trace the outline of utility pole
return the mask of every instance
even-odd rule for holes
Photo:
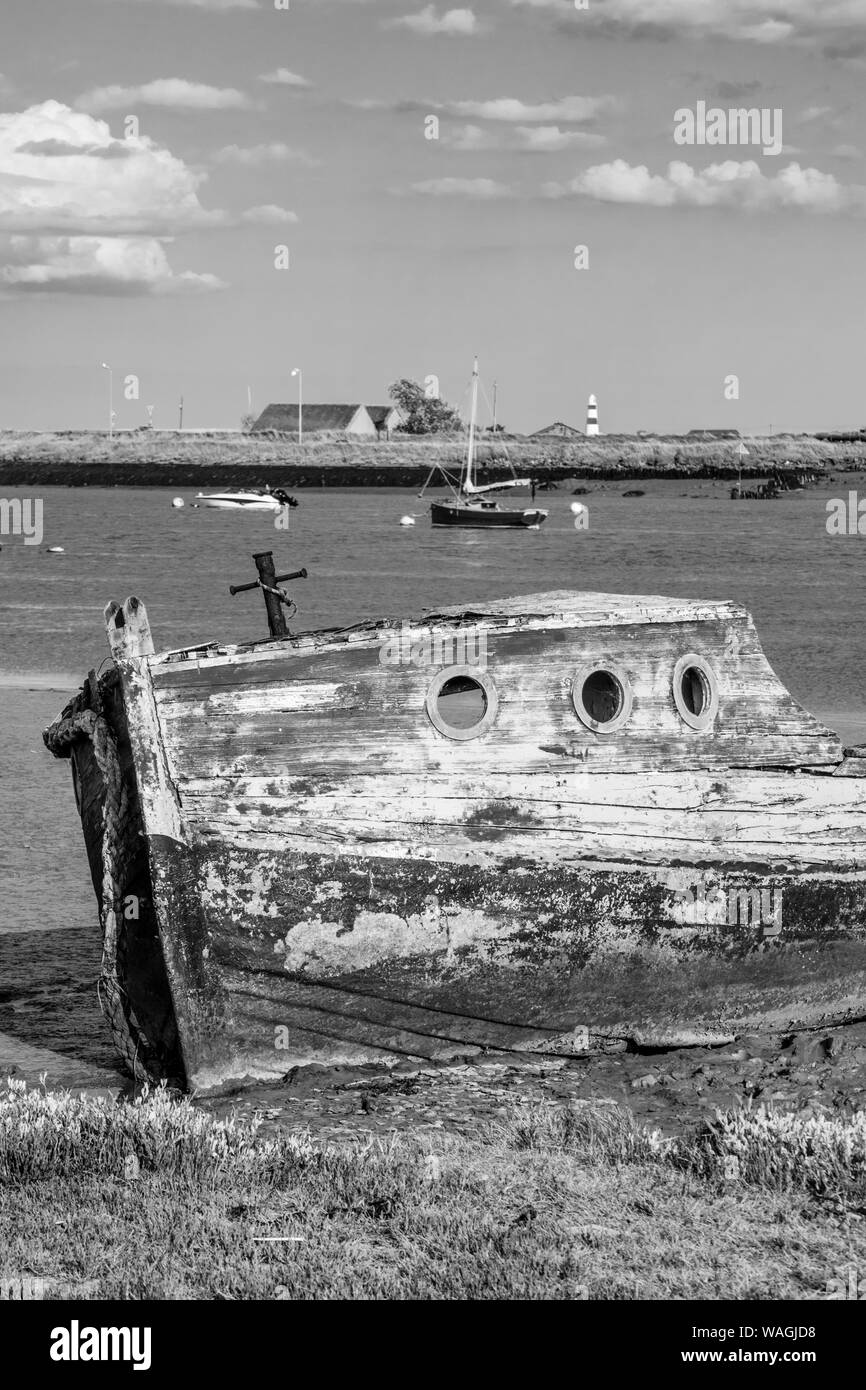
[[[103,369],[107,370],[109,378],[109,435],[110,441],[113,440],[114,421],[113,398],[113,368],[108,364],[104,362],[101,365]]]
[[[183,428],[183,421],[184,399],[181,394],[179,402],[179,429],[182,430]]]
[[[294,368],[291,373],[292,377],[298,376],[298,441],[301,445],[303,441],[303,383],[302,370],[299,368]]]

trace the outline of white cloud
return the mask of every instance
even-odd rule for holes
[[[0,285],[22,292],[48,292],[134,295],[203,292],[224,288],[223,282],[213,275],[190,272],[173,273],[161,242],[153,238],[49,237],[14,236],[6,239],[0,238]]]
[[[542,154],[577,148],[596,148],[607,143],[604,136],[591,132],[579,130],[563,130],[556,125],[516,126],[504,132],[472,124],[467,124],[444,130],[440,138],[441,143],[450,149],[468,153],[493,150],[511,151]]]
[[[20,112],[0,114],[0,230],[69,233],[167,233],[186,227],[214,225],[224,220],[223,214],[203,209],[197,194],[206,177],[144,135],[116,141],[106,122],[73,110],[57,101],[49,101]]]
[[[238,109],[248,108],[253,104],[246,95],[234,88],[219,88],[178,78],[162,78],[135,86],[110,85],[89,90],[81,95],[74,104],[78,110],[97,111],[142,105],[194,110]]]
[[[231,144],[216,151],[213,157],[216,162],[222,164],[237,164],[245,166],[258,166],[271,161],[291,162],[312,166],[318,162],[303,151],[296,150],[281,142],[272,142],[246,147]]]
[[[476,16],[472,10],[467,8],[457,8],[446,11],[439,15],[434,5],[430,4],[420,11],[384,22],[384,27],[389,28],[404,27],[417,34],[424,36],[438,36],[461,37],[477,35],[481,30]]]
[[[306,88],[312,85],[306,78],[285,68],[281,67],[274,71],[260,76],[258,80],[270,84],[292,86],[302,88]]]
[[[144,135],[114,140],[107,123],[52,100],[16,113],[0,113],[0,236],[6,234],[0,253],[0,273],[7,285],[77,289],[113,283],[125,293],[139,292],[142,285],[154,290],[215,287],[214,277],[189,275],[173,277],[159,239],[178,231],[226,224],[225,214],[202,207],[197,194],[207,175],[189,169],[182,161]]]
[[[462,117],[516,123],[561,121],[566,123],[583,124],[590,123],[617,104],[614,97],[609,96],[593,97],[570,96],[540,103],[528,103],[516,98],[505,97],[486,100],[466,100],[447,103],[438,108]]]
[[[420,195],[434,197],[460,197],[472,199],[487,200],[512,196],[512,190],[507,186],[487,178],[472,179],[453,177],[444,177],[437,179],[418,182],[410,185],[410,191]]]
[[[259,0],[151,0],[152,3],[163,3],[209,10],[217,12],[226,11],[233,9],[256,9],[260,7]],[[144,0],[135,0],[136,3],[144,3]]]
[[[246,223],[266,225],[288,223],[297,223],[299,219],[295,213],[272,204],[255,206],[248,209],[241,214],[241,220]]]
[[[631,166],[622,158],[607,164],[591,167],[566,184],[550,183],[543,190],[548,197],[583,196],[597,201],[655,206],[728,207],[754,211],[801,210],[822,213],[866,213],[866,186],[840,184],[832,175],[794,163],[768,177],[756,161],[728,161],[698,170],[683,161],[671,161],[665,174],[652,174],[645,165]]]
[[[808,123],[823,119],[832,113],[833,108],[828,105],[813,105],[804,109],[799,118],[802,123]]]
[[[535,103],[512,97],[467,100],[437,101],[430,98],[408,98],[394,101],[380,98],[347,99],[346,104],[357,110],[436,113],[457,119],[480,120],[505,124],[560,123],[575,125],[593,125],[601,116],[621,109],[622,104],[619,98],[609,94],[587,97],[574,95]]]
[[[499,147],[497,136],[482,127],[472,124],[466,124],[445,131],[440,137],[441,143],[451,149],[462,152],[472,152],[488,150]]]
[[[556,22],[578,33],[598,32],[660,38],[720,38],[765,45],[789,43],[819,45],[838,37],[863,35],[866,25],[866,0],[591,0],[586,10],[577,11],[572,0],[511,0],[514,7],[550,11]]]
[[[520,148],[532,153],[545,153],[574,148],[595,148],[606,143],[605,137],[597,133],[579,130],[563,130],[555,125],[541,125],[539,126],[518,126],[515,131],[521,142]]]

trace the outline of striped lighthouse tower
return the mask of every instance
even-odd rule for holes
[[[586,426],[586,436],[599,436],[598,411],[598,405],[596,396],[591,394],[588,400]]]

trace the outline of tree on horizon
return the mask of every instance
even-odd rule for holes
[[[463,424],[458,411],[436,396],[429,396],[421,384],[405,378],[393,383],[389,388],[389,395],[401,411],[403,418],[403,429],[410,434],[429,434],[462,432]]]

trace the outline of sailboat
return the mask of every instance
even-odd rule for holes
[[[446,471],[437,465],[433,469],[421,494],[422,497],[435,472],[442,472],[452,494],[451,501],[434,501],[431,505],[431,521],[433,526],[471,528],[509,528],[538,529],[548,516],[547,510],[534,507],[524,508],[502,506],[491,494],[504,489],[531,486],[531,478],[517,478],[484,485],[475,484],[476,462],[479,371],[476,357],[473,370],[471,412],[468,445],[459,482],[456,487]]]

